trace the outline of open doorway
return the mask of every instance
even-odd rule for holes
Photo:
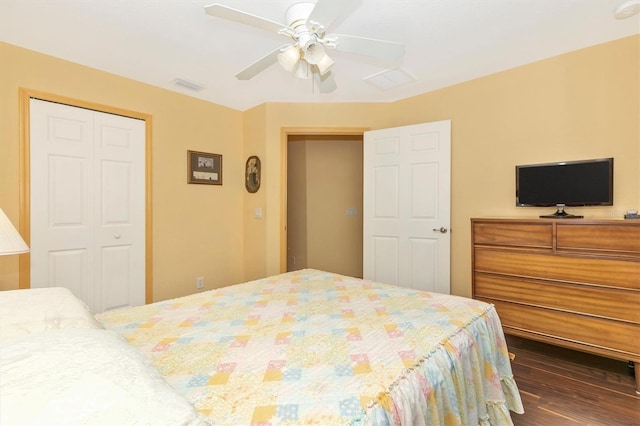
[[[362,277],[363,245],[362,223],[363,183],[363,135],[315,135],[289,135],[287,141],[287,271],[309,268],[313,268],[356,277]]]

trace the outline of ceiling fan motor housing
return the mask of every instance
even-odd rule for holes
[[[301,26],[305,26],[307,20],[309,16],[313,10],[315,4],[310,2],[301,2],[293,5],[288,8],[285,13],[285,21],[288,26],[294,29],[296,29]]]

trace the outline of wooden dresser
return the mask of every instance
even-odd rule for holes
[[[593,353],[611,358],[635,362],[636,391],[640,391],[640,220],[532,219],[472,219],[472,257],[473,297],[495,305],[506,333]]]

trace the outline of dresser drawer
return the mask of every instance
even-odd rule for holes
[[[559,223],[557,226],[557,237],[556,246],[558,250],[569,249],[601,251],[603,252],[616,251],[640,257],[640,223],[636,226],[630,223],[612,224],[582,224],[576,225]]]
[[[551,249],[553,245],[552,238],[552,224],[548,223],[529,224],[525,223],[481,222],[473,222],[473,236],[475,244],[500,245],[515,246],[534,247]]]
[[[594,352],[601,353],[605,351],[610,355],[614,355],[619,359],[640,361],[640,326],[632,324],[574,314],[567,312],[555,311],[528,306],[493,301],[506,332],[511,328],[528,332],[538,333],[546,336],[565,340],[591,347]]]
[[[474,297],[480,298],[514,302],[598,316],[640,324],[640,291],[612,289],[547,281],[531,280],[477,273],[475,277]]]
[[[584,219],[480,219],[471,219],[472,231],[472,251],[473,297],[495,305],[505,332],[511,334],[626,361],[631,360],[640,365],[640,221]],[[640,375],[635,377],[640,384]]]
[[[551,280],[593,284],[638,290],[640,289],[640,261],[592,257],[565,256],[540,253],[510,251],[476,247],[474,255],[474,272],[485,272],[510,275],[528,278],[550,279]]]

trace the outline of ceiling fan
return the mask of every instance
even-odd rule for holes
[[[239,80],[249,80],[278,61],[285,70],[293,73],[298,78],[307,79],[314,78],[321,93],[330,93],[337,87],[330,68],[335,63],[326,52],[327,48],[352,53],[374,57],[389,61],[397,61],[404,56],[405,48],[403,44],[389,41],[335,34],[326,34],[327,30],[336,19],[353,6],[359,0],[319,0],[315,3],[309,2],[297,3],[288,8],[285,13],[286,25],[220,4],[213,4],[205,7],[205,12],[209,15],[233,21],[290,37],[293,42],[280,46],[235,75]]]

